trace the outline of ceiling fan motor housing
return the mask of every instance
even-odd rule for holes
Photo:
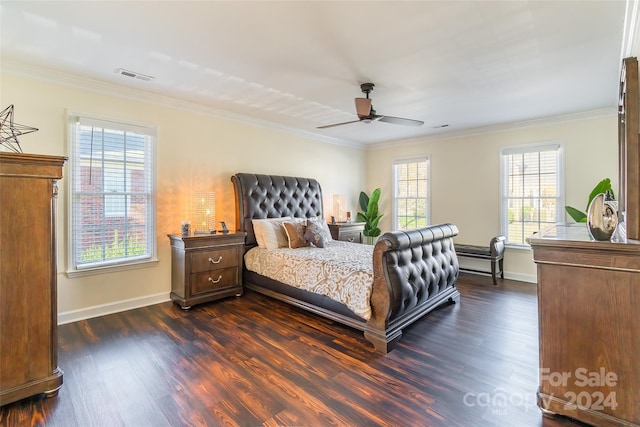
[[[375,86],[373,83],[362,83],[360,87],[361,87],[362,92],[366,94],[368,99],[368,97],[369,93],[372,92]]]

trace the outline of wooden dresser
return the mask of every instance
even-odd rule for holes
[[[56,223],[57,181],[62,178],[62,168],[67,158],[17,153],[0,153],[0,394],[0,406],[34,395],[44,393],[48,396],[56,396],[63,381],[63,374],[57,364],[57,268]]]
[[[172,290],[170,294],[171,299],[185,309],[189,309],[192,305],[211,301],[230,296],[239,296],[243,293],[242,280],[242,272],[244,248],[246,233],[223,233],[212,235],[202,235],[187,237],[168,235],[171,243],[172,257]]]
[[[590,241],[585,223],[554,226],[530,238],[538,277],[540,378],[537,404],[547,414],[561,414],[595,426],[640,426],[640,320],[640,242],[620,243]]]

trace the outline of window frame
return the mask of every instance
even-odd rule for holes
[[[67,116],[69,171],[66,188],[69,194],[67,202],[68,207],[67,224],[68,235],[66,276],[70,278],[96,274],[154,266],[158,264],[157,247],[157,193],[156,189],[157,183],[156,165],[157,161],[157,131],[155,125],[105,117],[79,112],[68,111]],[[131,132],[147,136],[149,140],[144,142],[145,159],[144,164],[144,171],[148,169],[149,183],[149,193],[144,192],[146,199],[146,235],[148,253],[143,256],[120,259],[110,261],[104,260],[100,262],[78,266],[75,254],[78,243],[75,238],[76,220],[74,211],[75,207],[75,185],[80,172],[79,165],[80,160],[77,155],[77,146],[78,128],[80,124],[123,132]],[[127,188],[125,196],[129,201],[133,195],[130,190],[130,184],[125,181]],[[103,205],[103,214],[106,215],[107,206]]]
[[[408,164],[426,162],[426,190],[427,194],[425,198],[425,224],[430,225],[431,191],[431,161],[430,156],[426,155],[422,156],[418,156],[394,159],[392,163],[392,230],[400,230],[398,222],[399,217],[398,212],[398,172],[397,167],[401,165]]]
[[[565,190],[565,173],[564,150],[564,143],[559,141],[552,141],[548,142],[516,145],[501,148],[500,153],[500,224],[501,234],[507,238],[504,246],[517,249],[530,249],[531,247],[526,241],[527,236],[523,236],[524,243],[510,241],[508,231],[509,226],[508,215],[508,198],[509,180],[507,175],[508,171],[507,164],[509,155],[531,153],[540,153],[546,151],[552,151],[556,152],[556,173],[557,207],[555,223],[559,223],[564,222]],[[538,217],[538,227],[542,223]]]

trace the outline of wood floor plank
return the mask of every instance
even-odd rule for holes
[[[100,373],[104,383],[110,394],[110,401],[116,411],[123,420],[124,425],[133,426],[142,426],[147,425],[157,427],[171,427],[167,419],[162,413],[157,400],[153,399],[152,395],[147,387],[135,377],[130,365],[125,364],[112,369]]]
[[[228,416],[220,416],[212,407],[204,407],[198,402],[191,398],[188,391],[177,391],[158,400],[158,405],[161,411],[171,426],[183,426],[204,427],[221,425],[234,426],[239,425],[232,420],[238,415]],[[221,404],[218,401],[216,405]]]
[[[98,375],[99,369],[92,356],[88,356],[81,359],[75,359],[72,366],[67,364],[63,386],[59,393],[58,400],[68,400],[73,406],[76,420],[81,424],[90,425],[123,425],[124,422],[114,403],[114,397],[105,386],[102,375]],[[57,411],[53,411],[50,425],[65,425],[66,420],[58,420],[61,414]]]
[[[315,420],[321,420],[323,425],[345,425],[350,424],[348,420],[342,416],[324,401],[321,394],[317,395],[313,391],[320,391],[312,383],[301,383],[294,381],[288,376],[282,375],[269,364],[261,361],[257,357],[246,362],[244,366],[252,377],[263,389],[268,391],[281,400],[287,402],[287,406],[289,406],[303,410],[304,414]]]
[[[145,426],[429,426],[550,427],[582,425],[566,418],[544,419],[535,403],[538,375],[537,299],[535,285],[502,279],[495,287],[488,277],[462,274],[457,285],[462,295],[460,304],[443,306],[406,328],[396,349],[387,355],[376,354],[361,332],[249,291],[239,298],[235,297],[183,310],[170,302],[59,326],[59,363],[64,372],[64,383],[58,397],[47,399],[37,396],[0,408],[0,426],[105,427],[126,425]]]

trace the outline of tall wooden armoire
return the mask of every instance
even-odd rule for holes
[[[66,157],[0,152],[0,406],[34,395],[42,393],[48,396],[56,396],[62,384],[63,374],[58,366],[57,351],[57,268],[56,225],[57,181],[62,178],[62,170]]]

